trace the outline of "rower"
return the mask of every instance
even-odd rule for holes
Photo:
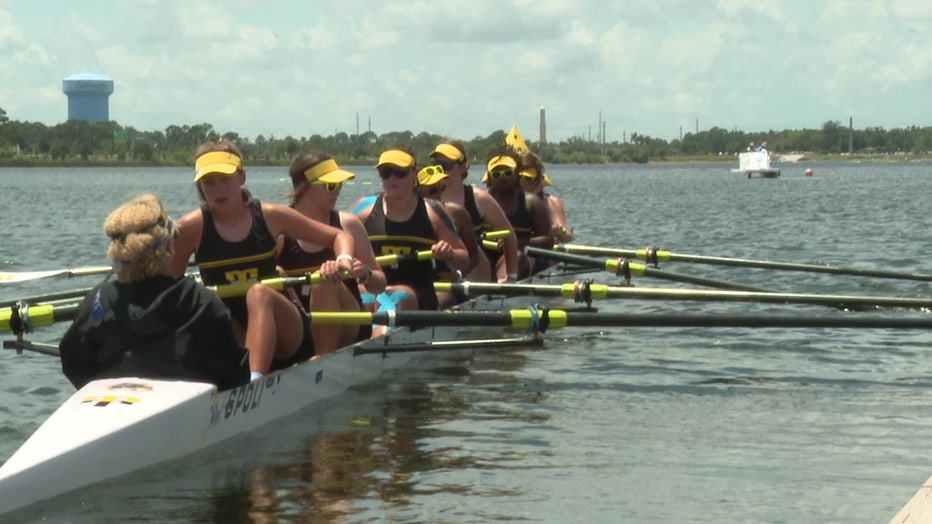
[[[397,295],[396,308],[401,309],[437,310],[439,301],[432,284],[438,273],[434,261],[444,262],[452,270],[467,270],[469,263],[468,251],[462,241],[449,227],[437,209],[428,205],[415,191],[417,166],[413,151],[403,146],[393,146],[382,152],[376,168],[383,185],[383,191],[373,199],[362,198],[352,207],[365,226],[376,255],[412,255],[421,250],[431,250],[434,260],[413,260],[402,258],[397,264],[385,269],[387,282],[386,293]]]
[[[350,233],[313,220],[286,206],[256,200],[244,187],[246,176],[240,148],[226,139],[202,144],[197,148],[194,180],[202,205],[181,218],[181,229],[171,270],[177,275],[183,274],[190,258],[194,254],[204,285],[217,285],[238,282],[253,282],[278,275],[276,264],[277,247],[276,239],[281,236],[297,238],[316,245],[332,246],[336,262],[320,272],[324,281],[340,281],[342,272],[353,270],[354,242]],[[251,285],[245,296],[223,299],[231,311],[237,336],[249,350],[250,373],[253,380],[259,378],[272,369],[279,369],[308,359],[314,355],[309,319],[300,304],[266,285]]]
[[[492,278],[500,283],[513,282],[517,279],[518,263],[518,244],[511,223],[498,203],[486,189],[464,183],[468,175],[469,163],[464,143],[459,140],[446,140],[437,145],[431,155],[432,163],[440,166],[449,177],[445,182],[445,187],[440,197],[443,202],[462,205],[470,215],[472,226],[477,236],[486,231],[509,231],[510,234],[499,240],[499,245],[504,256],[496,257],[496,261],[491,263]]]
[[[545,172],[543,163],[536,154],[528,150],[520,155],[519,159],[520,163],[519,173],[520,183],[525,192],[535,194],[543,200],[548,210],[551,221],[551,230],[555,243],[568,243],[573,241],[573,235],[567,222],[563,200],[559,197],[545,191],[545,187],[552,185],[552,181]]]
[[[442,202],[437,200],[443,193],[447,182],[450,178],[439,165],[425,167],[419,171],[417,177],[418,183],[417,187],[418,193],[431,207],[442,208],[441,216],[449,216],[451,229],[458,234],[465,245],[469,254],[470,263],[464,273],[460,273],[447,271],[439,275],[439,281],[456,282],[464,280],[479,282],[489,282],[491,278],[491,268],[487,257],[478,242],[469,213],[462,205],[451,202]],[[468,297],[462,295],[458,296],[449,292],[437,292],[441,310],[450,307],[459,302],[465,301]]]
[[[519,252],[526,246],[550,250],[553,245],[553,237],[551,233],[551,220],[544,203],[537,195],[527,193],[519,187],[517,178],[521,176],[518,171],[519,164],[517,156],[509,147],[503,146],[493,150],[487,162],[487,171],[482,180],[488,184],[490,192],[508,218],[517,236]],[[527,258],[523,253],[519,253],[519,262],[518,277],[523,278],[528,277],[531,271]],[[491,262],[501,256],[500,251],[486,250]]]
[[[300,154],[292,161],[289,171],[293,187],[291,207],[307,217],[347,232],[353,237],[355,256],[349,278],[341,282],[328,282],[303,286],[299,292],[302,305],[310,311],[337,311],[358,312],[363,310],[360,287],[367,293],[378,294],[385,289],[385,275],[376,259],[364,226],[353,213],[335,210],[335,206],[345,181],[355,178],[355,174],[342,169],[330,155],[324,152],[311,150]],[[278,265],[291,277],[318,271],[331,272],[336,262],[332,247],[314,244],[291,237],[279,237],[278,242]],[[314,342],[315,354],[322,355],[371,336],[371,325],[361,326],[351,324],[335,325],[311,325],[311,332]]]

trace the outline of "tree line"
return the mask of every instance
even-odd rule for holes
[[[234,131],[220,131],[208,123],[189,125],[172,125],[161,131],[144,131],[112,121],[95,123],[79,120],[70,120],[50,127],[40,123],[11,120],[0,107],[0,163],[7,165],[26,165],[98,163],[153,165],[190,165],[193,161],[193,151],[197,145],[211,139],[226,138],[237,143],[252,164],[288,164],[301,150],[316,149],[326,151],[342,163],[349,165],[373,164],[381,151],[390,146],[401,144],[409,146],[424,159],[439,141],[450,138],[426,132],[396,131],[379,134],[369,131],[358,135],[339,132],[326,137],[318,134],[297,138],[258,135],[254,138],[245,137]],[[779,153],[832,154],[851,153],[863,155],[909,154],[932,155],[932,127],[912,127],[887,129],[873,127],[851,130],[839,122],[827,121],[818,129],[750,132],[713,127],[669,141],[634,132],[625,142],[600,142],[582,137],[572,137],[561,142],[529,145],[548,163],[645,163],[650,161],[693,160],[700,158],[728,158],[747,147],[748,143],[767,141],[769,151]],[[465,142],[473,162],[483,162],[487,151],[504,140],[507,131],[497,130],[484,137],[460,138]]]

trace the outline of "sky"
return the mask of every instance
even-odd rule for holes
[[[67,120],[67,100],[61,89],[62,79],[77,73],[100,73],[115,80],[110,102],[110,120],[145,131],[163,130],[170,125],[210,124],[219,132],[235,131],[246,138],[325,135],[336,133],[411,131],[468,139],[517,126],[528,140],[538,140],[540,108],[546,108],[547,140],[555,142],[575,137],[597,140],[601,114],[607,142],[629,140],[632,133],[670,140],[690,132],[714,127],[744,131],[820,128],[827,121],[888,129],[932,125],[932,3],[927,0],[383,0],[177,0],[0,0],[0,105],[10,119],[54,125]]]

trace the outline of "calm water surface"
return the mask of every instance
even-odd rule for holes
[[[932,334],[919,330],[627,328],[570,328],[547,333],[545,348],[481,353],[473,358],[418,367],[355,390],[341,398],[199,454],[55,499],[13,517],[20,522],[91,522],[139,520],[153,522],[489,522],[886,522],[932,472]],[[748,180],[727,172],[726,165],[636,166],[551,166],[555,192],[564,197],[579,243],[628,248],[654,246],[680,253],[932,273],[932,220],[926,203],[932,191],[932,164],[786,164],[781,179]],[[0,169],[0,212],[5,230],[0,242],[0,269],[17,271],[103,265],[106,241],[100,228],[109,210],[147,189],[158,193],[174,216],[198,205],[189,169],[137,169]],[[51,357],[0,351],[0,460],[4,460],[73,391]],[[930,297],[930,283],[669,263],[668,270],[784,291]],[[616,300],[598,304],[602,310],[659,313],[774,313],[823,316],[846,314],[823,307]],[[92,286],[94,279],[51,279],[0,288],[0,300]],[[247,184],[258,197],[281,202],[288,189],[283,168],[253,168]],[[344,205],[378,188],[372,168],[357,168],[359,182],[344,189]],[[65,326],[55,326],[32,333],[33,340],[55,344]],[[641,279],[637,286],[667,286],[666,282]],[[812,179],[802,176],[806,166],[816,169]],[[925,314],[893,310],[891,316]],[[607,273],[598,281],[615,283]]]

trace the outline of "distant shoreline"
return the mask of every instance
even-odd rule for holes
[[[780,161],[779,159],[783,154],[774,153],[774,165],[789,165],[811,163],[839,162],[850,163],[891,163],[914,162],[932,162],[932,154],[897,154],[875,155],[821,154],[788,154],[784,156],[800,157],[790,161]],[[14,158],[0,158],[0,167],[18,167],[22,168],[41,167],[191,167],[186,163],[158,162],[126,162],[106,160],[90,160],[84,161],[71,159],[63,161],[44,159]],[[736,155],[678,155],[660,159],[650,159],[648,164],[728,163],[734,163],[737,159]],[[288,162],[250,161],[251,166],[288,166]],[[346,165],[367,165],[365,161],[351,162]],[[598,165],[598,162],[590,162],[586,165]]]

